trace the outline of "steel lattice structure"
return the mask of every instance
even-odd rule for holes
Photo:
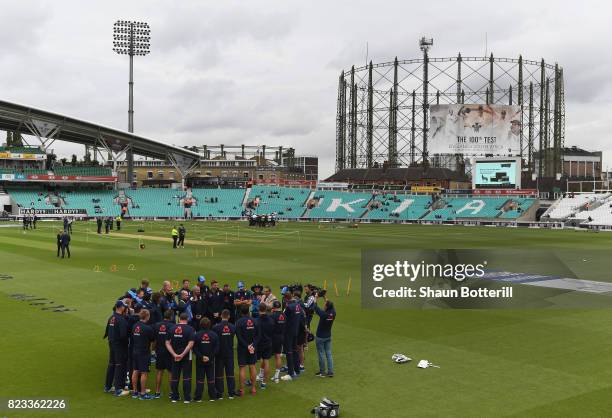
[[[418,164],[459,168],[467,155],[447,154],[428,155],[429,104],[508,104],[521,105],[521,154],[523,166],[540,177],[553,176],[561,170],[561,152],[565,136],[565,114],[563,70],[558,64],[515,58],[477,57],[464,57],[430,58],[425,48],[423,58],[388,62],[355,67],[341,73],[339,79],[336,136],[336,169],[351,168],[369,168],[379,166],[404,167]]]

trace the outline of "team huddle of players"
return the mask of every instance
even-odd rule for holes
[[[249,222],[249,226],[257,226],[261,227],[272,226],[270,227],[276,226],[277,216],[275,212],[270,214],[252,214],[248,216]]]
[[[105,335],[108,339],[110,355],[104,391],[120,396],[130,395],[134,398],[144,400],[160,398],[163,373],[169,371],[170,399],[174,402],[180,401],[179,384],[182,379],[182,399],[186,404],[192,401],[192,369],[195,362],[195,389],[193,400],[201,403],[206,383],[210,401],[223,399],[225,392],[230,399],[244,395],[246,384],[254,396],[257,382],[262,390],[270,379],[274,382],[294,380],[304,369],[304,348],[314,337],[309,334],[310,323],[314,313],[325,319],[325,327],[330,329],[336,314],[327,311],[328,305],[334,307],[327,299],[325,312],[317,306],[317,298],[326,294],[314,286],[282,286],[282,299],[278,300],[269,287],[256,284],[247,291],[244,282],[238,282],[238,291],[232,291],[226,283],[221,289],[215,280],[207,287],[205,277],[199,276],[198,285],[191,288],[189,280],[184,280],[181,288],[176,292],[167,280],[159,292],[151,292],[148,280],[143,280],[139,289],[131,289],[116,301],[113,313],[107,323]],[[156,370],[155,394],[148,393],[147,384],[150,365],[154,361]],[[234,343],[236,338],[237,344],[236,350],[239,369],[239,387],[236,391],[234,373]],[[270,377],[270,363],[273,358],[275,371]],[[333,377],[332,373],[317,373],[323,377]],[[261,368],[257,374],[256,363],[261,359]],[[282,367],[282,353],[286,360],[286,367]],[[281,377],[282,370],[288,372]]]

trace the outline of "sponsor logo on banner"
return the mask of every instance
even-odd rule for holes
[[[60,208],[48,209],[21,208],[20,208],[19,209],[19,215],[29,215],[60,216],[87,216],[87,211],[84,209],[64,209]]]
[[[411,186],[410,190],[411,192],[422,193],[433,193],[442,191],[442,187],[432,186]]]
[[[476,155],[492,154],[497,155],[518,155],[520,151],[521,119],[520,106],[511,105],[465,104],[430,105],[430,138],[428,144],[430,153],[437,154],[458,153]]]

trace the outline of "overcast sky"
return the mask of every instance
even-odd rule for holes
[[[319,155],[321,178],[331,174],[334,166],[337,81],[340,70],[365,63],[367,41],[370,59],[378,62],[420,56],[417,39],[424,34],[436,39],[430,56],[483,55],[486,31],[489,50],[500,56],[519,57],[557,62],[564,67],[566,94],[566,144],[604,151],[604,167],[612,167],[612,42],[610,32],[612,5],[603,1],[481,1],[301,1],[133,1],[15,1],[1,0],[0,98],[127,130],[127,57],[112,52],[112,25],[117,19],[149,21],[152,32],[152,54],[135,58],[135,132],[176,145],[257,144],[293,146],[299,154]],[[83,149],[66,143],[55,146],[60,154],[82,153]]]

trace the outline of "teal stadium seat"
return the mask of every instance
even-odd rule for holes
[[[311,189],[268,186],[257,185],[252,187],[251,191],[249,195],[249,201],[259,197],[260,199],[259,204],[255,211],[256,214],[269,214],[275,212],[278,218],[294,219],[302,216],[305,211],[305,207],[306,201],[311,192]]]
[[[399,195],[395,196],[389,193],[376,196],[375,200],[381,202],[381,206],[377,208],[373,208],[366,216],[367,219],[384,220],[415,220],[419,219],[428,212],[431,199],[429,196],[415,195]]]
[[[332,191],[323,191],[317,190],[312,198],[318,198],[320,204],[309,212],[309,218],[322,219],[356,219],[361,217],[367,210],[367,204],[372,198],[372,193],[356,193]]]

